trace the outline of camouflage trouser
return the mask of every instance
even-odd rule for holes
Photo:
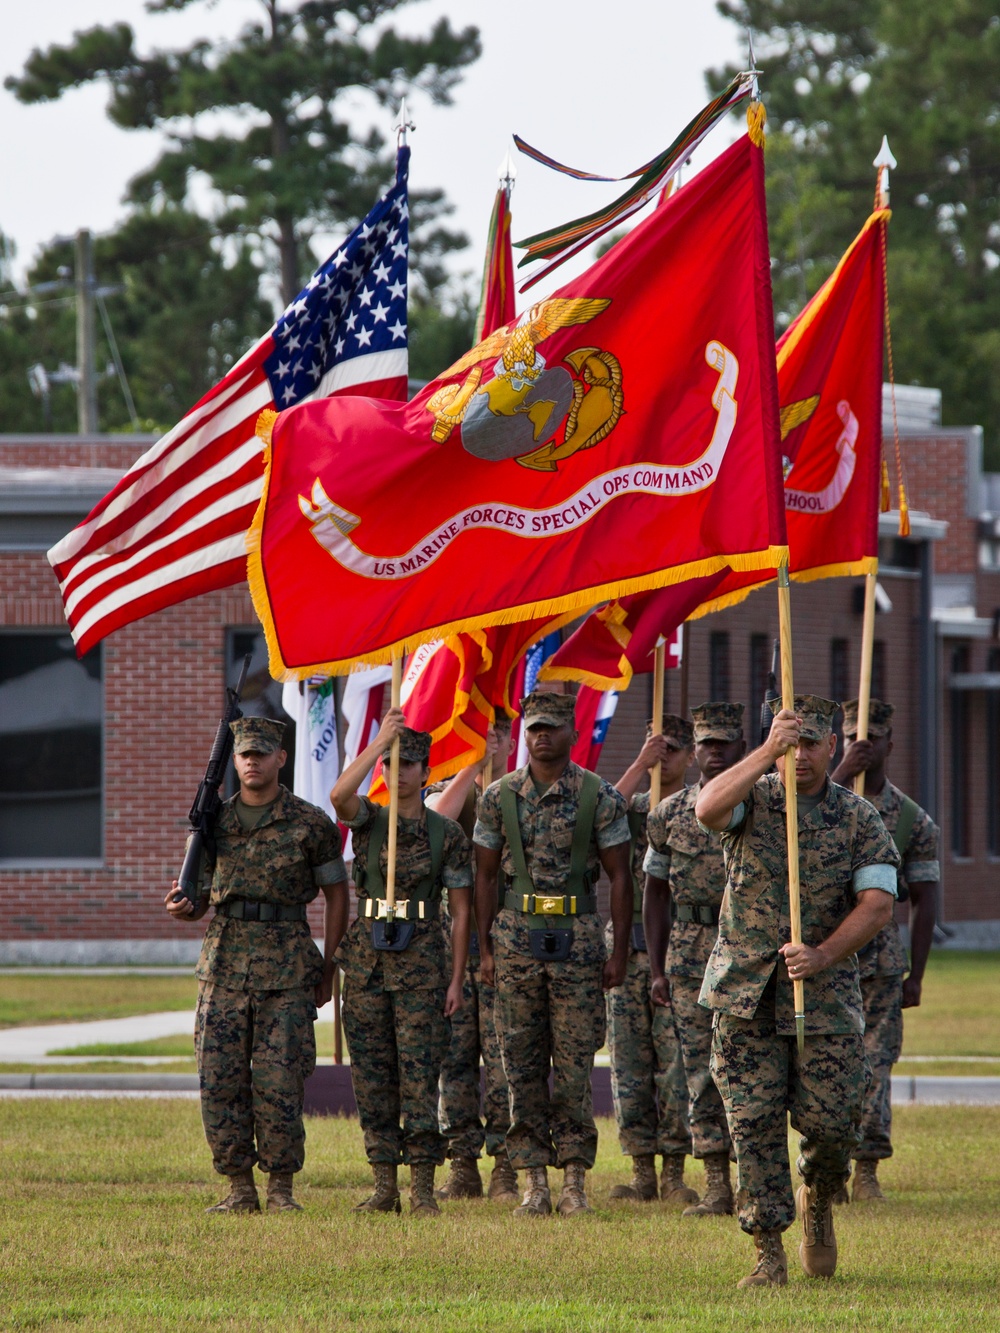
[[[444,988],[386,991],[379,987],[361,986],[347,976],[343,990],[342,1015],[351,1062],[353,1088],[369,1163],[443,1163],[446,1145],[438,1127],[438,1081],[449,1043],[449,1023],[443,1012],[446,994]]]
[[[901,1054],[903,1035],[902,992],[903,974],[873,976],[861,981],[865,1026],[864,1046],[872,1075],[865,1099],[861,1122],[862,1142],[853,1155],[856,1160],[877,1160],[892,1156],[891,1133],[892,1114],[891,1099],[891,1070]]]
[[[682,1155],[691,1153],[691,1142],[687,1111],[688,1094],[685,1083],[681,1051],[671,1008],[653,1005],[650,996],[650,967],[646,952],[631,950],[624,984],[607,993],[607,1037],[610,1056],[612,1091],[622,1153],[632,1156],[651,1154]]]
[[[795,1036],[776,1036],[773,1008],[764,998],[754,1018],[746,1020],[720,1013],[716,1017],[710,1069],[723,1099],[738,1163],[737,1213],[743,1231],[787,1229],[796,1219],[788,1155],[787,1112],[793,1127],[801,1133],[798,1172],[807,1183],[835,1193],[848,1179],[851,1153],[860,1139],[859,1127],[867,1077],[862,1035],[806,1035],[804,1057],[799,1058]]]
[[[199,985],[195,1037],[200,1083],[202,1117],[216,1172],[230,1177],[258,1165],[263,1172],[299,1172],[303,1167],[305,1134],[303,1119],[304,1080],[314,1071],[316,1061],[314,1025],[316,1014],[313,987],[259,992],[236,991],[203,981]]]
[[[604,997],[602,987],[603,961],[547,963],[506,949],[497,941],[495,1022],[509,1088],[511,1125],[505,1142],[514,1170],[537,1166],[563,1166],[570,1161],[582,1161],[590,1169],[596,1158],[597,1130],[593,1115],[591,1077],[594,1056],[605,1038]],[[553,1079],[551,1095],[549,1089],[550,1066]]]
[[[675,1023],[680,1041],[685,1074],[693,1155],[699,1159],[711,1154],[729,1153],[730,1138],[725,1109],[719,1092],[712,1078],[710,1066],[712,1043],[712,1012],[698,1003],[702,982],[700,978],[670,975],[670,991]]]
[[[477,953],[471,957],[463,986],[463,1008],[451,1018],[450,1047],[441,1072],[439,1114],[441,1130],[447,1141],[447,1155],[478,1158],[485,1142],[486,1154],[494,1157],[502,1151],[509,1124],[508,1090],[494,1020],[495,988],[481,984],[480,959]],[[483,1091],[481,1099],[480,1056],[484,1067]]]

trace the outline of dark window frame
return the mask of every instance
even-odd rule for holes
[[[101,869],[107,866],[107,693],[102,643],[98,643],[90,652],[98,655],[101,701],[99,722],[98,773],[99,788],[97,825],[98,851],[96,855],[79,853],[68,856],[40,855],[6,855],[0,845],[0,871],[62,869]],[[70,639],[69,626],[21,625],[0,625],[0,634],[4,639],[19,638],[35,638]]]

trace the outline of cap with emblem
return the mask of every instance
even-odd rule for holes
[[[685,749],[690,748],[693,743],[693,730],[690,721],[678,715],[664,713],[662,719],[662,734],[680,748]],[[647,723],[647,737],[651,736],[653,723],[651,718]]]
[[[894,706],[873,698],[870,700],[868,732],[869,737],[880,737],[888,735],[892,729],[892,719],[894,712]],[[855,738],[858,731],[858,699],[845,702],[842,706],[844,714],[844,735]]]
[[[744,705],[740,703],[724,702],[706,702],[692,710],[695,744],[713,740],[727,743],[742,740],[744,736],[743,725]]]
[[[835,702],[817,695],[795,695],[794,700],[794,712],[802,721],[801,737],[805,739],[822,740],[832,732],[833,719],[839,705]],[[781,711],[782,703],[780,698],[771,703],[771,708],[774,715]]]
[[[559,694],[547,691],[535,690],[520,700],[521,706],[522,725],[526,729],[536,725],[545,725],[555,728],[565,724],[573,726],[575,722],[575,696],[567,694]]]
[[[239,755],[252,752],[263,754],[271,754],[284,748],[285,724],[276,720],[253,716],[239,718],[229,724],[234,738],[234,754]]]
[[[430,733],[415,730],[407,727],[401,732],[399,754],[401,762],[418,762],[425,765],[429,762],[432,741],[432,737]],[[386,748],[382,755],[383,761],[388,762],[391,752],[391,746]]]

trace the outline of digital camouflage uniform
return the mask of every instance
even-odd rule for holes
[[[607,993],[607,1030],[613,1099],[622,1153],[634,1157],[646,1155],[683,1156],[692,1152],[687,1110],[688,1097],[680,1045],[671,1008],[651,1004],[649,957],[644,947],[638,950],[632,938],[624,983]],[[637,923],[642,940],[642,906],[643,864],[646,853],[650,796],[648,792],[633,796],[629,806],[629,823],[632,830],[633,928]],[[611,921],[606,927],[606,941],[609,951],[613,941]]]
[[[337,956],[345,975],[342,1012],[352,1067],[352,1080],[369,1163],[442,1163],[446,1146],[438,1126],[438,1082],[451,1031],[443,1010],[452,970],[439,918],[415,921],[412,941],[404,951],[375,950],[371,938],[371,920],[359,914],[347,931]],[[396,898],[401,902],[431,871],[431,849],[425,813],[416,819],[399,817],[396,850]],[[469,843],[457,822],[446,818],[440,877],[446,889],[472,888]],[[364,877],[375,819],[380,807],[362,795],[357,817],[344,823],[352,830],[356,881]],[[384,878],[388,864],[387,839],[382,846],[379,861]],[[431,891],[433,900],[440,900],[440,884]],[[359,908],[367,896],[359,893]]]
[[[509,1123],[508,1090],[494,1018],[495,987],[482,984],[478,934],[473,931],[470,938],[469,959],[463,986],[463,1007],[452,1017],[449,1049],[441,1071],[439,1113],[441,1132],[446,1138],[448,1158],[479,1158],[484,1146],[487,1155],[495,1158],[502,1152]],[[474,828],[479,789],[474,787],[467,802],[468,824],[465,810],[459,820],[464,832],[471,836]],[[449,782],[439,782],[426,788],[426,796],[441,793]],[[483,1067],[482,1081],[480,1075],[480,1059]]]
[[[788,1157],[786,1112],[801,1135],[798,1169],[805,1182],[827,1199],[847,1180],[851,1153],[859,1142],[861,1114],[868,1073],[864,1057],[862,1005],[856,957],[852,956],[805,981],[805,1054],[797,1053],[792,985],[778,947],[790,941],[784,787],[775,773],[760,777],[722,835],[728,875],[717,940],[708,963],[700,1001],[715,1012],[711,1070],[724,1102],[738,1164],[738,1214],[741,1227],[749,1233],[787,1230],[795,1216]],[[828,937],[854,908],[856,894],[872,887],[895,894],[897,855],[882,822],[870,803],[828,780],[819,804],[799,817],[802,940],[813,947]]]
[[[217,1172],[230,1177],[250,1170],[256,1162],[267,1173],[297,1172],[303,1167],[305,1135],[302,1116],[304,1081],[315,1070],[315,988],[323,979],[323,960],[305,921],[236,920],[223,914],[231,900],[294,906],[309,903],[323,887],[346,880],[339,831],[327,814],[282,788],[268,813],[248,832],[240,826],[235,797],[223,804],[215,831],[216,855],[211,870],[211,903],[218,910],[206,931],[197,968],[199,984],[195,1039],[198,1060],[203,1122]]]
[[[644,863],[645,872],[669,884],[672,916],[665,968],[683,1059],[693,1155],[698,1158],[729,1152],[730,1140],[723,1103],[711,1075],[712,1013],[698,1002],[705,970],[718,933],[717,919],[727,881],[719,834],[704,828],[695,817],[695,806],[701,787],[696,785],[669,796],[650,814],[647,826],[649,846]],[[675,918],[678,908],[684,918],[698,914],[716,918],[708,921]]]
[[[572,951],[564,962],[539,961],[532,956],[529,941],[529,916],[506,906],[499,911],[492,930],[496,971],[496,1023],[510,1094],[511,1125],[506,1142],[511,1164],[517,1170],[578,1162],[593,1167],[598,1137],[592,1109],[591,1075],[594,1055],[605,1040],[605,1008],[602,980],[605,950],[600,920],[595,912],[556,920],[572,922]],[[510,775],[528,873],[539,896],[565,892],[584,770],[571,761],[559,779],[539,795],[527,765]],[[599,850],[629,842],[626,802],[620,794],[602,779],[587,857],[587,875],[595,884],[600,870]],[[509,880],[515,867],[501,817],[500,783],[492,784],[482,798],[474,836],[476,845],[501,852],[501,868]],[[554,1081],[550,1095],[548,1082],[550,1070]]]
[[[859,955],[860,978],[865,1022],[865,1048],[872,1075],[864,1103],[861,1128],[863,1139],[853,1155],[856,1160],[877,1160],[891,1157],[891,1070],[901,1053],[903,1037],[902,990],[907,961],[897,923],[893,919]],[[938,857],[939,830],[924,809],[919,809],[901,856],[902,864],[898,872],[899,897],[906,898],[910,883],[935,883],[941,878]],[[867,797],[879,813],[891,837],[895,834],[905,794],[887,780],[878,794]]]

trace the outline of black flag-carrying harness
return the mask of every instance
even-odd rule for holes
[[[539,895],[528,872],[517,813],[516,794],[510,786],[512,773],[501,778],[501,817],[514,868],[513,879],[504,896],[504,906],[525,915],[529,930],[529,940],[532,956],[541,961],[552,962],[565,961],[572,948],[574,917],[596,912],[596,895],[592,892],[593,880],[587,869],[588,854],[593,831],[601,779],[597,774],[585,770],[571,847],[569,871],[563,895]]]
[[[380,855],[388,834],[389,818],[388,808],[381,807],[374,819],[369,843],[366,869],[362,875],[355,873],[355,883],[362,900],[359,904],[359,914],[371,919],[372,945],[377,950],[402,951],[409,946],[414,934],[416,921],[435,919],[439,912],[445,824],[445,819],[434,811],[425,808],[431,859],[431,871],[409,890],[409,896],[395,902],[396,931],[391,941],[385,936],[385,919],[387,908],[384,877],[380,862]]]

